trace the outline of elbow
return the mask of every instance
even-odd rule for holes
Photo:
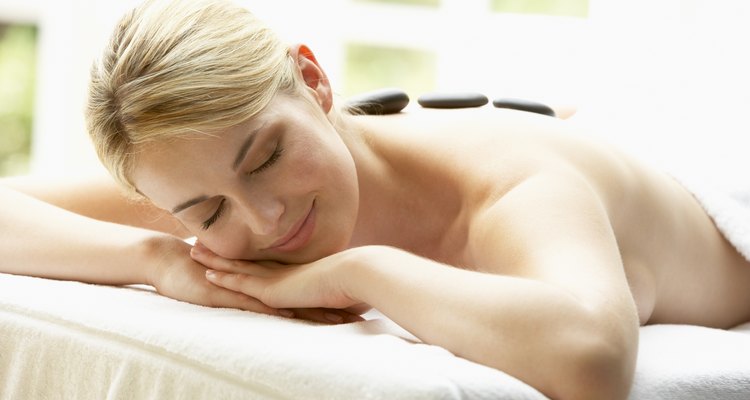
[[[585,343],[571,346],[573,353],[567,353],[568,362],[561,366],[564,372],[550,397],[554,399],[564,400],[607,399],[627,399],[631,388],[634,374],[637,354],[637,328],[634,336],[624,336],[593,334],[587,333]]]
[[[513,375],[538,390],[552,400],[586,400],[591,399],[624,400],[628,397],[634,377],[638,342],[638,326],[634,325],[631,329],[614,331],[594,328],[590,325],[569,324],[561,329],[546,331],[531,351],[524,351],[521,357],[508,362],[507,353],[502,351],[487,364]]]
[[[626,399],[630,391],[634,374],[635,358],[618,351],[614,352],[609,349],[604,349],[600,352],[592,353],[581,356],[577,366],[573,370],[570,382],[574,384],[564,388],[561,399]]]

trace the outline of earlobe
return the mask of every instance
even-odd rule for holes
[[[332,109],[332,91],[327,77],[317,61],[312,51],[305,45],[300,44],[290,47],[290,54],[295,61],[300,72],[303,81],[306,87],[312,90],[318,103],[326,114]]]

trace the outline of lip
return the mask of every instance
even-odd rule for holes
[[[287,233],[266,249],[285,252],[289,252],[297,250],[305,246],[310,239],[314,230],[316,213],[315,201],[314,199],[310,207],[310,208],[303,218],[296,222]]]

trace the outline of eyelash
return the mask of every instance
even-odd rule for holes
[[[269,158],[260,166],[254,170],[249,172],[248,175],[256,174],[265,170],[274,164],[278,160],[284,150],[280,147],[278,145]]]
[[[225,199],[222,199],[216,211],[209,219],[205,221],[202,225],[203,230],[207,230],[213,223],[215,223],[218,219],[223,213],[224,209],[224,205]]]
[[[278,160],[284,150],[281,147],[277,147],[268,159],[260,166],[254,170],[249,172],[248,175],[259,173],[265,170],[274,164]],[[222,199],[215,213],[207,220],[202,224],[202,229],[207,230],[220,218],[224,211],[225,205],[224,207],[225,199]]]

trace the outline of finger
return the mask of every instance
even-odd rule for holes
[[[243,310],[279,316],[287,318],[295,318],[296,314],[293,310],[285,309],[279,309],[268,306],[259,300],[243,293],[228,289],[212,284],[209,297],[210,301],[210,306],[215,307],[235,308]]]
[[[332,324],[339,324],[362,321],[364,320],[361,316],[350,313],[345,310],[322,308],[295,308],[293,311],[296,317],[299,318],[321,323]]]
[[[194,246],[191,250],[190,254],[191,258],[205,266],[215,270],[226,272],[248,274],[259,276],[266,276],[270,273],[267,268],[252,262],[243,260],[231,260],[219,256],[202,246]]]
[[[328,308],[294,308],[288,310],[294,314],[294,318],[302,319],[315,322],[319,322],[325,324],[332,324],[336,325],[341,324],[345,324],[353,322],[365,321],[362,317],[343,310]],[[287,309],[283,309],[279,311],[287,310]]]
[[[215,286],[210,295],[210,301],[212,306],[215,307],[234,308],[249,311],[257,312],[272,315],[287,316],[288,314],[269,306],[254,298],[243,294],[220,287]]]
[[[357,304],[346,308],[344,309],[350,313],[357,315],[361,315],[366,313],[370,311],[372,308],[370,305],[363,303],[359,304]]]
[[[215,285],[233,292],[236,294],[241,293],[250,297],[256,301],[263,298],[262,294],[268,283],[262,278],[244,274],[227,273],[219,271],[208,270],[206,273],[206,278]],[[272,314],[304,319],[312,321],[330,324],[336,324],[362,321],[365,320],[361,316],[343,309],[313,308],[296,308],[292,309],[281,309]],[[283,305],[276,305],[282,308]],[[264,306],[268,306],[261,302]]]
[[[206,279],[215,285],[231,290],[231,291],[243,293],[256,299],[263,301],[262,294],[266,285],[261,277],[239,273],[230,273],[208,269],[206,272]]]

